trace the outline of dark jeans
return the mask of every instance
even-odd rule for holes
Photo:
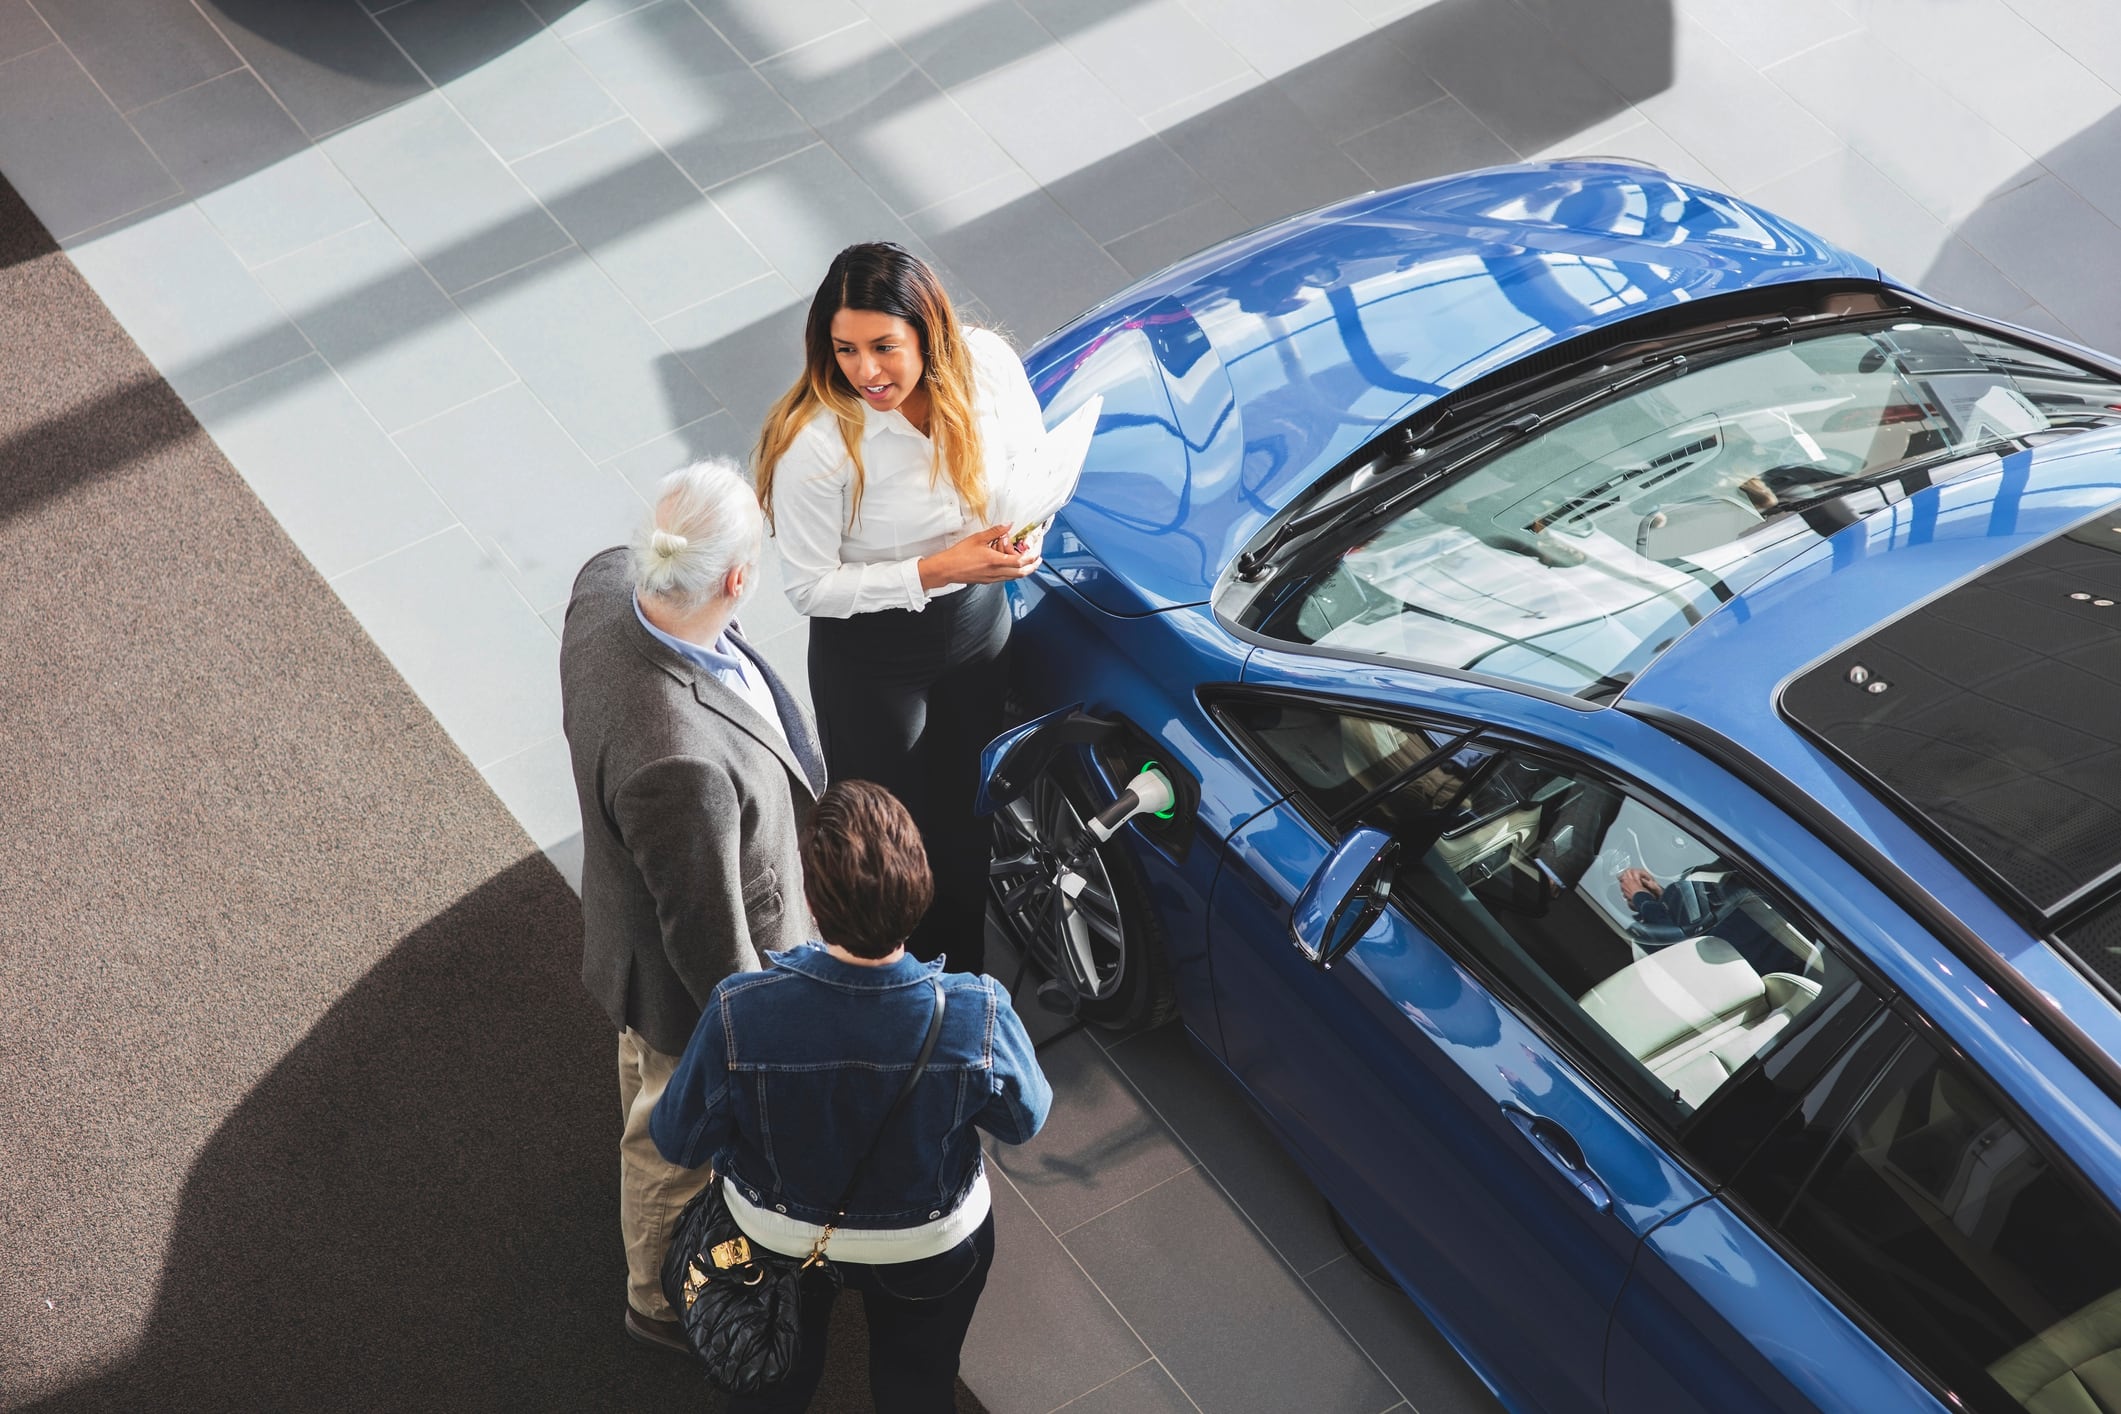
[[[807,667],[828,773],[832,781],[863,779],[885,786],[905,804],[921,832],[935,884],[934,902],[908,943],[913,956],[928,962],[947,952],[951,971],[983,971],[988,866],[991,853],[989,823],[973,816],[980,752],[1002,730],[1010,617],[1002,584],[969,587],[932,600],[923,611],[882,610],[840,619],[811,619]]]
[[[848,1290],[861,1293],[868,1324],[870,1386],[876,1414],[950,1414],[961,1349],[993,1260],[995,1223],[991,1214],[976,1232],[953,1250],[921,1261],[892,1265],[838,1264]],[[829,1282],[811,1282],[805,1289],[802,1313],[802,1341],[797,1367],[788,1380],[761,1394],[733,1396],[727,1414],[801,1414],[808,1407],[822,1373],[835,1291]]]

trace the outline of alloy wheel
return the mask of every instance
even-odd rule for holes
[[[1098,851],[1089,849],[1071,867],[1062,867],[1084,834],[1082,815],[1051,773],[1043,773],[1019,799],[996,811],[989,893],[1015,941],[1050,974],[1068,977],[1084,1001],[1103,1001],[1115,995],[1124,983],[1127,961],[1125,931],[1113,881]]]

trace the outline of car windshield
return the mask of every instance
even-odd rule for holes
[[[1614,694],[1694,623],[1818,536],[1851,522],[1857,492],[1877,497],[1990,463],[1986,455],[2121,420],[2121,384],[2020,345],[1950,325],[1900,322],[1781,340],[1612,397],[1521,440],[1481,464],[1449,476],[1435,493],[1369,532],[1325,567],[1305,566],[1297,585],[1253,600],[1251,627],[1282,640],[1475,672],[1594,700]]]

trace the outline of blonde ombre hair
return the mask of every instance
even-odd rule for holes
[[[867,408],[839,369],[831,333],[832,318],[842,309],[872,311],[904,319],[915,330],[929,399],[929,434],[935,453],[930,485],[945,474],[976,518],[984,518],[988,504],[983,451],[973,408],[974,375],[971,355],[951,302],[931,269],[917,257],[892,242],[849,245],[835,257],[810,306],[806,320],[804,371],[766,415],[754,454],[756,493],[769,527],[772,522],[773,479],[780,459],[821,409],[831,411],[854,469],[848,528],[858,520],[865,473],[860,447]]]

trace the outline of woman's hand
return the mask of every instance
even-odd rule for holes
[[[1037,548],[1015,548],[1006,543],[1012,527],[998,524],[976,532],[953,545],[918,562],[920,581],[924,591],[951,584],[982,584],[1022,578],[1036,570],[1041,562]]]

